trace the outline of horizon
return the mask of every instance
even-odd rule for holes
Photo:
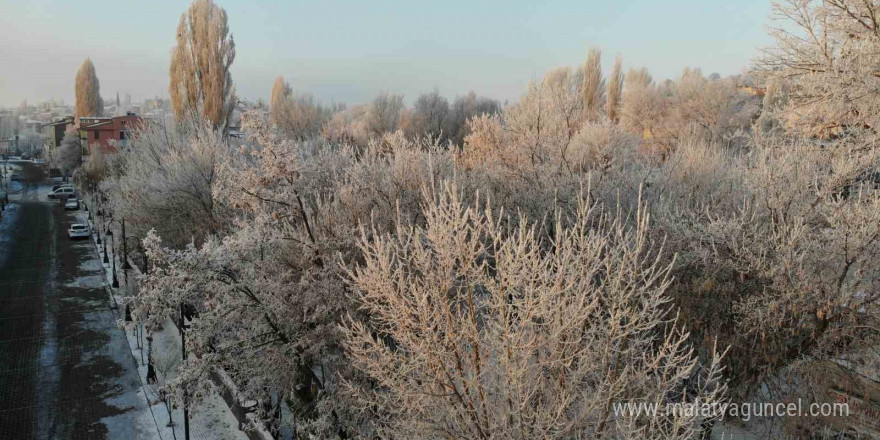
[[[642,0],[626,0],[617,4],[571,5],[555,0],[533,5],[520,1],[506,3],[491,1],[475,7],[458,0],[441,5],[423,5],[387,0],[364,5],[338,0],[317,5],[266,0],[258,2],[224,1],[217,3],[226,9],[236,46],[236,59],[230,70],[239,98],[267,101],[274,77],[283,75],[295,91],[309,93],[322,103],[362,104],[381,92],[403,94],[408,105],[420,94],[436,89],[449,98],[473,92],[502,102],[517,99],[530,82],[554,67],[580,65],[593,45],[603,50],[603,67],[607,72],[616,56],[622,56],[625,69],[645,66],[657,80],[677,77],[685,67],[700,68],[706,74],[734,75],[746,70],[760,48],[771,44],[765,29],[771,11],[768,1],[749,0],[743,4],[719,7],[691,0],[678,0],[661,5]],[[67,106],[73,103],[73,79],[80,64],[88,57],[94,62],[104,98],[130,94],[134,102],[168,95],[168,69],[177,23],[189,2],[164,1],[132,4],[123,12],[105,0],[73,5],[55,0],[41,0],[24,6],[7,1],[0,2],[0,38],[15,44],[0,45],[0,57],[15,67],[0,70],[0,107],[15,107],[25,100],[32,104],[60,98]],[[106,25],[82,27],[83,22],[97,19]],[[324,36],[322,31],[332,25],[336,37]],[[345,15],[331,16],[341,8],[348,8]],[[456,14],[467,9],[467,17]]]

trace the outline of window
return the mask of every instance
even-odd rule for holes
[[[100,138],[100,133],[97,129],[94,133],[94,139],[97,140]]]
[[[120,140],[124,140],[126,139],[126,135],[125,131],[120,131],[119,134],[119,138]]]

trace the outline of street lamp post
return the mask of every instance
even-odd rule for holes
[[[131,268],[128,262],[127,253],[127,237],[126,235],[125,220],[123,216],[121,222],[123,241],[123,271],[127,270]]]
[[[112,288],[119,288],[119,283],[116,271],[116,261],[117,257],[115,247],[115,235],[112,230],[112,225],[114,221],[111,214],[107,216],[111,218],[105,225],[105,237],[109,236],[111,240],[111,250],[115,251],[112,261]],[[108,255],[105,249],[104,259],[104,263],[110,264]],[[125,244],[125,237],[123,233],[123,244]],[[105,241],[106,244],[106,238]]]
[[[112,287],[114,288],[118,288],[119,284],[118,279],[116,273],[116,258],[115,249],[114,252],[114,257],[112,263]],[[115,240],[114,235],[111,234],[111,239],[113,239],[113,241],[111,245],[111,249],[113,249],[116,247],[112,245],[115,244]],[[123,241],[124,243],[124,238]]]
[[[102,244],[100,229],[98,226],[99,219],[98,217],[102,215],[102,211],[99,204],[97,193],[93,193],[97,211],[95,215],[95,226],[97,238],[97,244],[100,245]]]

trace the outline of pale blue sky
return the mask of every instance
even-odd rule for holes
[[[723,2],[700,0],[581,0],[577,1],[457,0],[426,2],[411,0],[360,0],[288,1],[278,0],[214,0],[227,10],[238,52],[232,73],[240,97],[267,99],[274,76],[283,74],[295,89],[312,93],[323,102],[364,102],[382,90],[404,94],[409,103],[422,92],[436,88],[450,98],[471,90],[500,100],[516,98],[530,81],[556,66],[581,64],[590,45],[602,47],[606,70],[616,55],[623,55],[625,68],[647,66],[656,79],[674,77],[686,66],[703,68],[704,73],[739,74],[770,40],[765,33],[770,11],[770,0],[738,0]],[[169,58],[179,17],[190,2],[179,0],[0,0],[0,105],[16,105],[24,99],[34,102],[51,98],[73,99],[73,80],[79,64],[88,56],[94,61],[105,98],[129,92],[135,101],[154,96],[167,96]]]

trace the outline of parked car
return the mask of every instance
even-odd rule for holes
[[[7,159],[10,161],[20,161],[21,159],[21,157],[19,156],[11,156]]]
[[[62,187],[46,195],[50,199],[67,199],[71,197],[75,197],[76,193],[75,188],[71,187]]]
[[[79,208],[79,203],[78,199],[71,197],[66,202],[64,206],[65,211],[66,210],[78,210]]]
[[[65,188],[68,187],[73,188],[73,184],[67,183],[68,184],[63,184],[53,185],[52,190],[53,192],[61,188]]]
[[[12,173],[10,176],[11,181],[19,181],[21,180],[21,176],[20,175],[16,173]]]
[[[81,238],[85,238],[89,237],[90,233],[90,227],[86,224],[72,224],[68,230],[68,234],[70,239]]]

